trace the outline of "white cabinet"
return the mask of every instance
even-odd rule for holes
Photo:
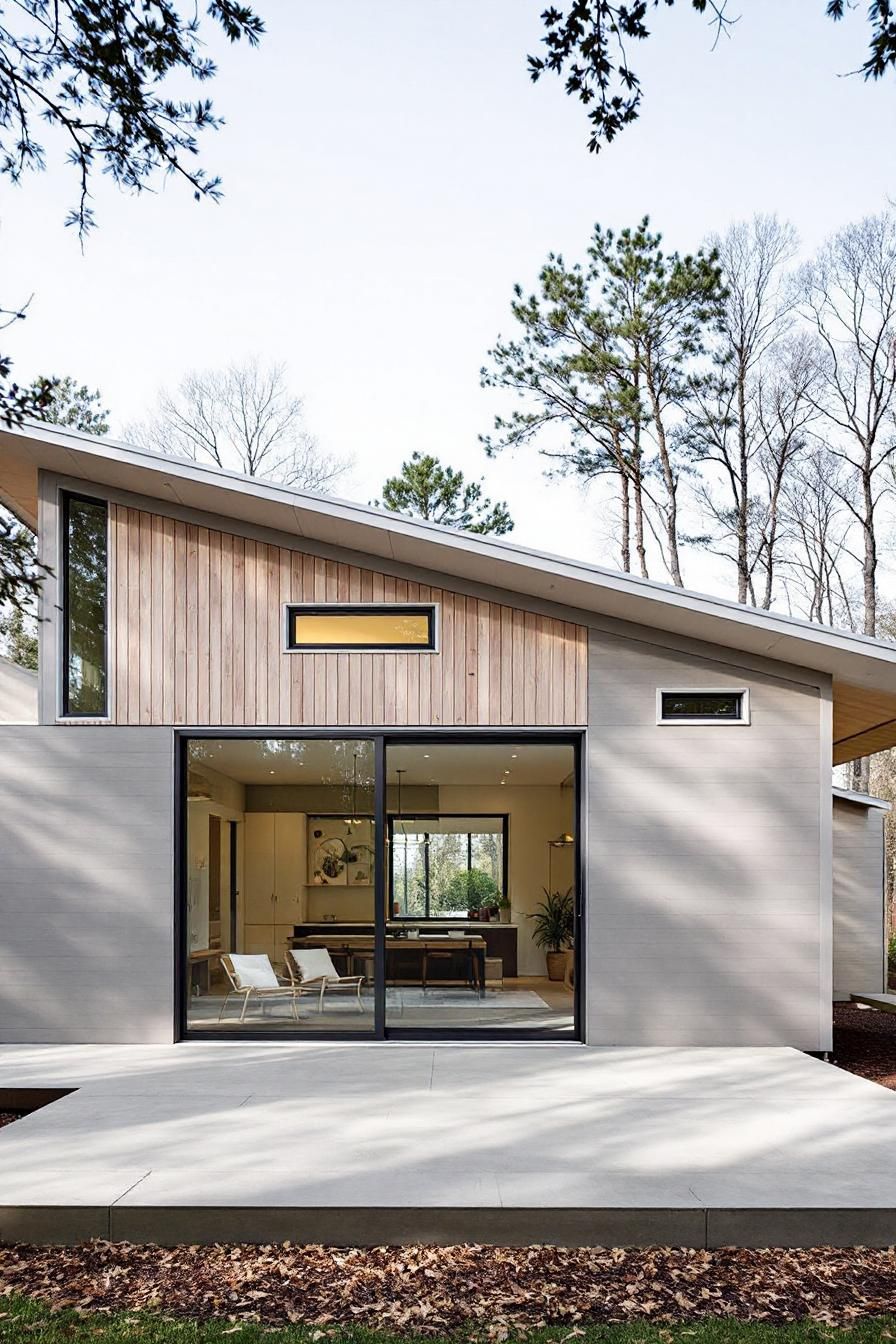
[[[244,836],[244,866],[242,914],[244,951],[265,952],[275,960],[282,960],[288,937],[292,935],[293,925],[304,920],[304,878],[306,863],[306,816],[299,813],[246,813]]]

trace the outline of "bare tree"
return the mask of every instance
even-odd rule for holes
[[[890,210],[844,228],[825,244],[817,258],[803,269],[801,277],[805,311],[818,336],[818,384],[810,399],[826,423],[826,438],[833,453],[845,464],[857,490],[841,495],[862,533],[863,628],[865,634],[875,636],[877,626],[878,510],[890,483],[887,467],[896,452],[896,425],[892,416],[896,400],[896,215]]]
[[[157,451],[256,477],[263,477],[303,489],[325,491],[346,471],[348,463],[320,450],[312,436],[305,430],[302,400],[289,391],[285,368],[281,363],[261,367],[255,359],[220,370],[188,373],[174,393],[162,391],[154,419],[128,428],[129,439]]]
[[[717,255],[725,287],[712,372],[694,382],[694,394],[682,440],[693,463],[711,466],[720,480],[720,494],[711,481],[703,480],[697,494],[713,525],[722,553],[729,555],[735,565],[738,602],[756,602],[753,574],[759,556],[755,537],[759,511],[771,515],[762,528],[766,559],[774,525],[777,470],[787,466],[788,451],[761,454],[770,444],[768,426],[763,423],[758,403],[762,365],[789,325],[794,298],[784,270],[795,254],[797,239],[793,226],[772,216],[757,215],[750,221],[737,223],[723,236],[711,236],[708,244]]]
[[[849,547],[849,536],[854,522],[842,499],[850,490],[847,470],[837,456],[822,448],[805,455],[785,482],[780,505],[780,519],[789,541],[785,586],[792,605],[809,619],[829,625],[854,629],[858,615],[850,581],[855,558]]]
[[[810,431],[816,414],[809,398],[816,377],[811,345],[803,333],[784,340],[763,363],[755,382],[755,414],[758,443],[757,461],[760,480],[760,499],[751,512],[752,532],[754,543],[750,557],[750,599],[767,611],[772,605],[777,577],[789,537],[784,510],[785,500],[791,477],[807,451]],[[757,581],[762,578],[762,592]]]

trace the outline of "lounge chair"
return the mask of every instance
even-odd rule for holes
[[[358,1011],[364,1013],[361,992],[366,978],[362,975],[342,976],[337,972],[327,947],[314,948],[294,948],[289,950],[286,959],[286,970],[298,990],[319,989],[319,1012],[323,1013],[325,993],[330,992],[347,991],[356,993]]]
[[[284,999],[291,1002],[293,1015],[298,1022],[297,1000],[302,994],[301,988],[293,979],[282,979],[277,976],[268,956],[264,954],[244,954],[229,953],[220,955],[220,960],[231,986],[220,1009],[218,1021],[222,1020],[229,999],[234,996],[242,996],[243,1001],[239,1021],[244,1021],[249,1002],[254,999],[261,1003],[273,999]]]

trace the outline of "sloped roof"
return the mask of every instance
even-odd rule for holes
[[[834,797],[869,809],[888,812],[892,810],[892,803],[887,800],[859,792],[838,787],[833,787],[832,792]]]
[[[39,469],[156,498],[190,508],[401,564],[713,643],[825,673],[835,678],[834,751],[836,763],[896,744],[896,644],[828,627],[517,545],[502,538],[477,536],[382,510],[232,473],[56,426],[29,423],[21,429],[0,429],[0,500],[32,528],[37,521],[37,474]]]

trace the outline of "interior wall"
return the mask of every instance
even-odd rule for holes
[[[239,824],[244,823],[246,807],[246,789],[243,784],[198,761],[190,770],[191,782],[211,795],[209,799],[187,799],[187,934],[189,951],[206,950],[209,946],[209,816],[220,816],[222,823],[233,820]],[[226,914],[230,872],[230,852],[228,827],[223,823],[221,827],[222,949],[227,947],[228,922]],[[242,889],[241,873],[244,863],[243,844],[238,841],[238,889]],[[241,841],[245,831],[241,825]]]
[[[573,833],[575,828],[575,790],[558,786],[459,786],[439,787],[439,810],[446,813],[508,814],[508,881],[512,922],[518,928],[519,972],[521,976],[546,974],[545,955],[533,942],[531,921],[527,918],[543,898],[549,875],[549,852],[553,887],[562,891],[572,886],[574,870],[574,851],[572,847],[549,851],[548,840],[566,832]]]

